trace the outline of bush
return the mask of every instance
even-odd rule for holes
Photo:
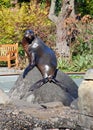
[[[28,5],[24,3],[22,3],[20,9],[18,5],[16,8],[6,8],[3,6],[1,7],[0,12],[0,27],[1,31],[0,36],[0,44],[20,42],[24,33],[25,30],[28,29],[32,29],[34,31],[48,44],[52,43],[53,41],[54,40],[52,35],[49,35],[53,32],[54,33],[52,30],[52,23],[48,20],[47,15],[48,9],[46,8],[40,8],[40,5],[36,5],[38,6],[37,8],[35,4],[30,3],[30,5]]]
[[[73,43],[71,50],[72,48],[71,52],[72,50],[72,59],[76,54],[76,56],[79,55],[86,54],[84,55],[89,54],[93,54],[93,50],[92,52],[93,48],[93,25],[92,21],[93,21],[89,15],[85,15],[77,25],[78,26],[79,34],[77,37],[77,39],[74,44]]]
[[[11,0],[0,0],[0,8],[2,6],[6,7],[10,7],[11,6],[10,1]]]
[[[81,55],[78,55],[73,58],[72,62],[69,62],[65,60],[61,59],[58,61],[58,68],[65,72],[84,72],[88,69],[93,68],[93,54],[85,54]]]
[[[93,18],[93,0],[76,0],[75,3],[76,14],[77,13],[81,13],[82,15],[83,16],[88,14],[92,16]]]
[[[79,21],[73,24],[77,25],[76,26],[79,33],[78,34],[75,38],[76,38],[75,41],[70,44],[71,53],[70,53],[71,55],[69,61],[62,59],[61,58],[58,62],[58,66],[61,70],[66,72],[67,71],[73,71],[71,72],[75,71],[73,72],[85,71],[90,68],[93,68],[93,22],[92,18],[88,15],[86,15],[80,20],[82,21]]]

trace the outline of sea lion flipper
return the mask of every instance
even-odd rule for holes
[[[34,66],[28,65],[25,69],[23,73],[23,78],[25,78],[25,77],[28,73],[29,71],[33,69]]]
[[[43,85],[48,82],[48,78],[44,78],[38,81],[30,87],[29,91],[34,91],[34,90],[39,88]]]

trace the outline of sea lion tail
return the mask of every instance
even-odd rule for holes
[[[68,89],[62,84],[63,83],[59,81],[54,78],[50,80],[52,81],[50,82],[52,82],[57,85],[61,87],[61,88],[67,92],[68,92]]]

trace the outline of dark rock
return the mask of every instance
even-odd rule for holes
[[[56,85],[53,83],[49,83],[49,82],[45,84],[41,87],[33,91],[34,92],[29,91],[29,88],[36,82],[41,79],[42,79],[42,77],[40,73],[37,69],[38,68],[34,68],[33,70],[28,73],[25,79],[22,78],[22,74],[20,75],[13,88],[10,90],[9,95],[11,100],[24,100],[28,102],[39,103],[44,103],[49,102],[60,101],[65,105],[70,105],[72,101],[78,97],[78,88],[76,84],[74,82],[68,75],[64,73],[59,70],[58,70],[57,74],[56,79],[62,83],[68,91],[69,92],[67,92],[60,87]]]

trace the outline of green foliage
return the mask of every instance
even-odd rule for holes
[[[75,2],[76,8],[76,12],[79,13],[81,13],[84,17],[84,15],[89,14],[92,16],[93,16],[93,0],[76,0]]]
[[[20,56],[25,56],[25,53],[22,46],[19,46],[18,50],[19,49],[18,51]]]
[[[41,37],[48,45],[53,47],[54,45],[50,43],[54,43],[54,36],[51,34],[54,34],[53,28],[55,28],[53,24],[48,20],[47,15],[48,13],[47,8],[41,8],[41,6],[37,5],[36,6],[33,2],[29,4],[31,5],[24,3],[21,4],[21,9],[18,4],[16,7],[17,8],[5,8],[5,6],[1,6],[0,11],[0,44],[5,44],[20,43],[22,39],[24,32],[27,29],[31,29],[37,33],[37,35]],[[23,48],[19,45],[19,53],[20,57],[23,57],[25,55],[24,52]]]
[[[10,1],[11,0],[0,0],[0,8],[2,6],[6,7],[10,7],[11,6]]]
[[[61,9],[62,5],[62,0],[56,0],[56,5],[55,10],[55,14],[58,15]]]
[[[69,66],[69,64],[67,60],[63,59],[59,59],[58,62],[58,68],[65,71],[66,70],[68,70]]]
[[[93,68],[93,55],[89,54],[85,55],[85,54],[81,55],[77,55],[79,56],[75,57],[74,62],[74,68],[73,66],[74,71],[85,71],[90,68]]]
[[[69,62],[62,59],[58,61],[58,68],[65,72],[84,72],[88,69],[93,68],[93,55],[91,54],[85,54],[87,55],[84,54],[82,55],[78,55],[74,57],[72,62],[70,64]]]
[[[73,56],[76,55],[81,54],[79,55],[85,54],[90,51],[90,49],[88,43],[86,43],[83,41],[84,40],[79,37],[78,40],[79,44],[76,44],[74,47]]]
[[[88,4],[87,9],[89,9],[89,11],[88,11],[91,16],[93,17],[93,0],[91,0]]]
[[[71,62],[66,59],[62,58],[61,58],[59,59],[58,60],[58,68],[63,71],[65,72],[69,72],[72,71],[73,67]]]
[[[70,61],[65,60],[67,59],[63,60],[65,59],[60,59],[58,62],[58,69],[59,67],[62,71],[67,72],[83,72],[90,68],[93,68],[93,25],[92,20],[88,19],[90,20],[86,19],[88,21],[86,22],[83,18],[83,22],[82,20],[76,24],[78,28],[79,32],[78,37],[77,35],[77,40],[75,41],[71,47],[71,57]],[[87,18],[86,16],[85,18]]]
[[[0,44],[5,44],[19,43],[21,42],[24,32],[27,29],[31,29],[37,33],[37,35],[41,37],[46,43],[53,47],[54,45],[50,43],[54,43],[54,36],[51,34],[54,34],[55,27],[54,26],[47,17],[48,13],[48,12],[47,8],[41,8],[41,5],[35,5],[33,1],[30,5],[26,4],[27,3],[22,3],[20,8],[19,4],[18,6],[17,4],[15,8],[11,7],[12,8],[6,8],[4,5],[0,7]],[[20,60],[24,59],[26,58],[23,58],[25,54],[23,49],[19,44],[19,50]],[[0,62],[2,65],[6,65],[6,63],[4,62]]]
[[[93,50],[92,52],[93,48],[93,25],[92,20],[86,23],[81,23],[83,22],[78,23],[78,25],[77,25],[80,32],[78,36],[77,35],[77,39],[73,45],[71,49],[72,49],[72,56],[75,56],[85,54],[85,55],[88,54],[92,54],[93,56]]]
[[[43,9],[38,5],[38,7],[35,7],[37,6],[33,3],[30,3],[30,6],[26,5],[28,4],[22,3],[21,7],[20,9],[18,5],[16,8],[6,8],[3,6],[1,7],[0,12],[0,31],[1,29],[0,38],[0,44],[4,44],[11,43],[20,42],[22,38],[23,34],[26,29],[31,29],[35,31],[42,39],[43,37],[43,39],[45,42],[51,32],[51,27],[52,25],[50,21],[48,20],[47,15],[48,13],[47,8]],[[51,42],[50,38],[49,40],[49,44]]]

